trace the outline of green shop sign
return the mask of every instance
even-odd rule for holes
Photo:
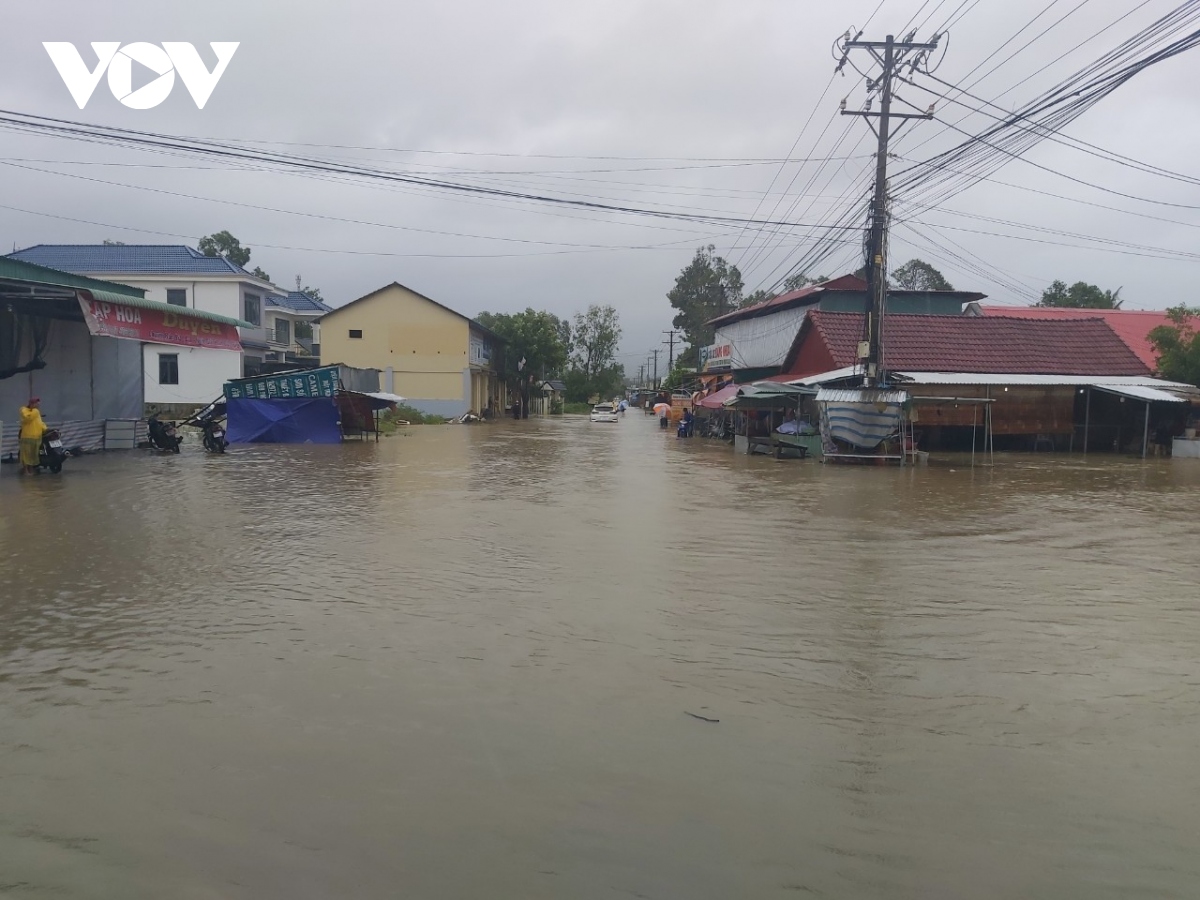
[[[333,397],[338,388],[339,378],[338,367],[332,366],[298,372],[229,381],[224,385],[224,394],[227,399],[280,399]]]

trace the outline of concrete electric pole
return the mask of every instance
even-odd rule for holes
[[[931,42],[897,41],[889,34],[884,41],[849,40],[848,35],[842,46],[843,54],[838,70],[843,68],[852,50],[867,50],[882,68],[879,79],[868,79],[868,100],[863,110],[846,110],[846,100],[842,101],[841,114],[863,117],[876,133],[878,139],[874,196],[871,208],[870,230],[866,263],[868,305],[865,331],[864,386],[877,387],[883,378],[882,326],[887,290],[887,265],[886,258],[888,203],[887,192],[887,152],[892,120],[929,119],[933,118],[933,106],[925,113],[896,113],[891,110],[894,82],[899,70],[906,64],[913,70],[923,61],[925,54],[937,48],[938,34]],[[880,111],[871,111],[873,96],[877,91],[880,96]],[[917,55],[911,59],[906,59],[911,52]],[[872,124],[871,119],[878,120],[878,127]]]

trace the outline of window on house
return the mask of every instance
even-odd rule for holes
[[[363,336],[363,331],[360,329],[349,329],[349,339],[361,339]]]
[[[289,320],[281,318],[276,318],[274,323],[275,327],[275,342],[279,344],[291,345],[291,324]]]
[[[169,289],[166,290],[167,300],[169,304],[183,307],[187,307],[186,289]]]
[[[179,384],[178,354],[159,353],[158,357],[159,363],[159,384],[166,385],[175,385]]]
[[[244,295],[244,320],[254,325],[261,325],[261,299],[258,295],[250,294]]]

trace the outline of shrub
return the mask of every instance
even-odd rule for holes
[[[406,404],[398,404],[394,410],[386,410],[380,417],[380,432],[386,434],[394,433],[397,428],[405,424],[411,425],[426,424],[443,424],[446,420],[444,416],[426,415],[419,410]]]

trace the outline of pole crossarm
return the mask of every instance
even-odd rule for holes
[[[935,117],[933,113],[900,113],[890,112],[886,114],[892,119],[914,119],[931,120]],[[866,118],[877,118],[882,117],[885,113],[879,112],[858,111],[850,110],[842,110],[840,115],[858,116]]]
[[[896,51],[921,50],[935,50],[939,46],[936,41],[924,43],[918,42],[872,41],[862,41],[857,40],[846,42],[843,46],[848,49],[886,49],[890,44]]]

